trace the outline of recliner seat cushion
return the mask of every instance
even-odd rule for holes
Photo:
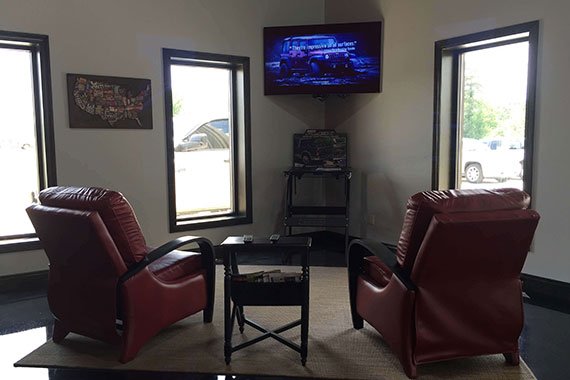
[[[368,275],[375,282],[380,286],[385,287],[389,282],[393,274],[389,267],[381,261],[378,257],[374,256],[368,256],[363,258],[363,268],[364,273]]]
[[[139,224],[129,203],[121,193],[101,188],[91,187],[68,187],[61,186],[44,189],[40,193],[40,200],[43,205],[54,207],[78,210],[97,211],[108,230],[124,261],[127,266],[131,265],[141,260],[146,254],[146,244]]]
[[[473,211],[485,211],[527,209],[530,203],[530,196],[524,192],[517,189],[508,188],[495,190],[483,189],[454,190],[436,191],[428,191],[415,194],[407,201],[407,208],[401,233],[397,248],[397,260],[404,270],[411,271],[412,267],[433,215],[440,213],[453,213]]]
[[[192,275],[202,270],[202,255],[198,252],[189,252],[174,250],[150,264],[148,267],[150,271],[162,281],[174,281],[190,275]],[[149,248],[148,253],[153,249]]]

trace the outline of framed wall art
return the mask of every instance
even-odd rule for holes
[[[152,116],[151,83],[150,79],[141,79],[118,77],[76,74],[67,74],[68,99],[70,128],[97,128],[120,129],[152,129]]]

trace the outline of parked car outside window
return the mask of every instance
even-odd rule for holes
[[[469,183],[481,183],[484,179],[489,178],[502,182],[511,179],[518,179],[522,178],[522,172],[524,157],[524,144],[521,139],[513,138],[498,138],[479,140],[467,138],[462,138],[462,174]]]
[[[204,149],[229,149],[230,145],[229,138],[229,126],[228,119],[215,119],[217,120],[212,120],[193,128],[188,132],[184,136],[179,144],[174,148],[175,152],[187,152]]]

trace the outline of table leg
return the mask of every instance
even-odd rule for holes
[[[308,336],[309,314],[309,252],[308,249],[306,253],[303,257],[302,281],[303,283],[303,303],[301,307],[301,357],[302,365],[305,366],[307,358],[308,350]]]
[[[236,306],[237,310],[237,313],[236,313],[238,324],[239,329],[240,333],[243,333],[244,331],[245,322],[244,307],[240,305],[238,305]]]
[[[229,364],[231,360],[232,347],[231,338],[232,331],[231,320],[231,277],[230,260],[229,256],[226,251],[224,254],[224,325],[225,329],[224,342],[224,352],[225,360],[226,364]]]
[[[237,319],[240,332],[240,333],[244,333],[244,329],[245,319],[244,310],[243,306],[237,305],[237,307],[234,303],[234,307],[238,308],[237,314]],[[239,272],[237,260],[237,256],[235,251],[232,251],[231,256],[231,262],[232,272],[235,274],[239,274]]]
[[[244,333],[245,317],[243,314],[243,306],[238,306],[238,305],[234,303],[232,312],[236,314],[236,316],[238,323],[240,333]]]

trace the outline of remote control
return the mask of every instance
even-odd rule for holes
[[[244,235],[243,238],[244,243],[251,243],[253,240],[253,235]]]
[[[278,234],[274,234],[272,235],[271,235],[269,239],[271,243],[274,243],[278,241],[280,237],[280,235]]]

